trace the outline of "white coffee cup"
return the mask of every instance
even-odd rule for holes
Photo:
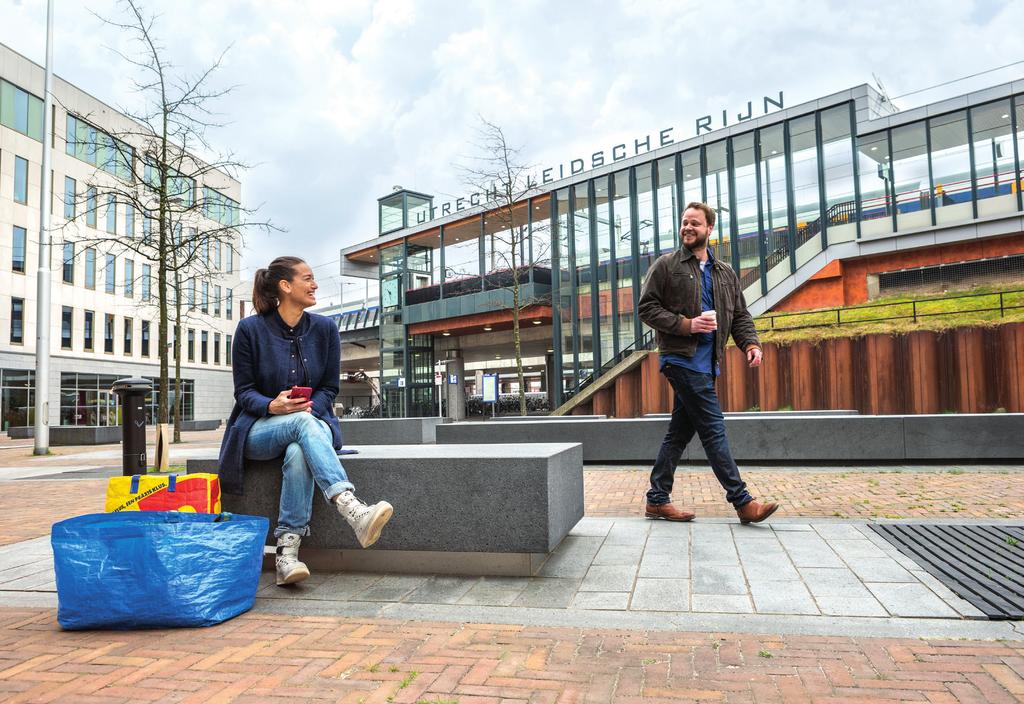
[[[711,322],[715,324],[715,329],[717,329],[717,314],[715,310],[706,310],[701,313],[701,317],[711,321]]]

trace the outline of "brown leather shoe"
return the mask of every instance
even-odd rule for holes
[[[741,524],[758,523],[763,521],[773,514],[779,507],[777,503],[761,503],[753,500],[736,509]]]
[[[684,522],[693,520],[696,517],[694,513],[681,510],[674,507],[672,503],[667,503],[658,505],[647,503],[645,507],[645,517],[652,519],[664,519],[669,521]]]

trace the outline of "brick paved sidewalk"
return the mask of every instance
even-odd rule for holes
[[[690,633],[530,627],[247,614],[210,629],[139,632],[60,632],[52,610],[0,609],[0,694],[6,702],[176,702],[191,703],[330,701],[351,704],[443,702],[449,704],[607,704],[705,702],[1016,702],[1024,699],[1024,647],[1023,643]]]
[[[780,502],[784,510],[778,515],[787,517],[886,518],[1018,518],[1024,514],[1024,484],[1019,466],[975,471],[956,468],[934,471],[823,471],[812,468],[804,470],[744,470],[743,477],[751,494],[760,499]],[[649,468],[624,470],[610,469],[585,471],[586,516],[640,516],[645,493],[649,486]],[[736,515],[724,499],[724,493],[710,469],[687,471],[680,467],[676,474],[673,500],[677,505],[696,510],[698,516],[719,517]]]

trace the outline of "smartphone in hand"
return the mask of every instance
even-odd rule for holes
[[[306,401],[310,401],[313,390],[311,387],[299,386],[293,386],[290,391],[289,398],[290,399],[304,398]]]

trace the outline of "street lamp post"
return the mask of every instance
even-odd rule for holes
[[[48,398],[49,390],[51,275],[50,267],[51,173],[52,94],[53,73],[52,68],[52,46],[53,0],[47,1],[46,47],[42,150],[40,188],[40,214],[37,280],[37,293],[34,426],[34,455],[46,455],[49,451]]]

